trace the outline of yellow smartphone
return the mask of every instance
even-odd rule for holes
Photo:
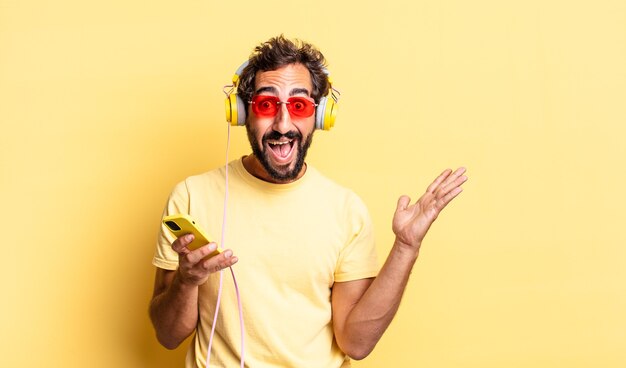
[[[164,217],[162,221],[168,229],[176,238],[188,234],[194,234],[194,240],[186,246],[190,250],[195,250],[213,241],[202,230],[188,214],[176,214],[174,215]],[[218,247],[216,250],[204,258],[206,259],[212,257],[221,253],[223,251]]]

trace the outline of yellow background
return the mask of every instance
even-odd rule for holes
[[[317,133],[308,161],[338,182],[354,189],[367,203],[375,223],[379,252],[385,256],[392,242],[390,222],[398,195],[405,193],[416,198],[444,167],[466,165],[471,176],[464,192],[441,216],[428,235],[397,317],[373,353],[357,367],[626,367],[626,243],[624,215],[626,106],[626,4],[623,0],[514,2],[479,0],[289,2],[285,1],[111,1],[105,2],[0,0],[0,109],[2,262],[1,266],[0,367],[181,367],[185,346],[172,353],[157,345],[147,315],[154,270],[150,263],[162,208],[173,185],[188,176],[223,164],[226,141],[222,87],[256,44],[282,32],[312,42],[324,52],[343,99],[335,130]],[[244,129],[234,129],[231,158],[248,153]]]

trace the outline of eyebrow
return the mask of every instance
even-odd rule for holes
[[[307,96],[310,96],[310,92],[305,88],[294,88],[289,92],[289,96],[293,96],[301,94],[303,94]],[[265,92],[274,93],[272,94],[277,94],[277,90],[275,87],[271,86],[265,86],[267,87],[262,87],[256,90],[254,94],[259,94]]]

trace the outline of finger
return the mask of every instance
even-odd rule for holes
[[[405,195],[402,195],[398,200],[397,205],[396,212],[398,212],[406,209],[410,203],[411,200],[409,196]]]
[[[447,184],[446,186],[441,188],[437,194],[437,197],[441,198],[448,194],[449,192],[465,183],[468,179],[468,177],[464,175],[457,177],[453,182]]]
[[[448,204],[449,203],[463,191],[463,187],[456,187],[442,198],[438,200],[436,205],[437,207],[440,211],[445,208]]]
[[[235,255],[234,257],[232,250],[227,250],[217,256],[216,256],[204,261],[202,265],[205,269],[211,272],[217,272],[223,269],[230,267],[236,263],[237,263],[238,259]]]
[[[217,244],[215,243],[210,243],[197,249],[187,254],[187,259],[190,263],[195,264],[199,262],[204,258],[209,255],[217,249]]]
[[[185,248],[193,241],[194,237],[193,234],[186,234],[176,239],[172,244],[172,246],[173,250],[179,254],[186,254],[190,252],[188,248]]]
[[[442,182],[439,188],[445,188],[447,187],[458,178],[463,174],[465,173],[466,169],[467,168],[461,167],[457,169]]]
[[[451,169],[446,169],[429,185],[426,191],[426,192],[433,193],[440,184],[449,176],[452,171]]]

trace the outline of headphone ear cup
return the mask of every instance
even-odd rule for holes
[[[324,129],[324,122],[325,112],[327,101],[327,97],[321,97],[319,101],[318,105],[316,109],[315,124],[315,129]]]
[[[237,94],[237,90],[239,83],[239,79],[245,67],[248,65],[249,61],[245,61],[237,70],[233,76],[232,81],[232,85],[225,86],[224,88],[231,88],[228,92],[224,91],[227,95],[227,98],[225,102],[226,116],[226,121],[235,126],[244,126],[246,119],[246,111],[245,104]]]
[[[325,111],[324,124],[324,128],[325,130],[329,130],[334,127],[335,123],[338,105],[334,99],[330,97],[327,101]]]
[[[234,125],[233,121],[236,121],[237,117],[236,104],[233,104],[233,95],[228,95],[226,99],[225,100],[225,109],[226,121],[232,125]]]
[[[315,129],[330,130],[334,126],[335,122],[337,109],[337,105],[332,97],[330,100],[327,96],[320,98],[316,111]]]
[[[324,129],[324,111],[326,108],[326,97],[322,97],[321,99],[320,97],[320,102],[317,103],[317,107],[315,110],[315,129]]]
[[[241,126],[245,125],[246,116],[245,105],[239,96],[235,93],[229,95],[225,102],[226,120],[233,126]]]
[[[236,94],[235,93],[234,99],[235,97],[237,112],[237,116],[236,125],[241,126],[245,126],[246,116],[246,110],[245,105],[242,99]],[[231,124],[234,125],[236,124]]]

